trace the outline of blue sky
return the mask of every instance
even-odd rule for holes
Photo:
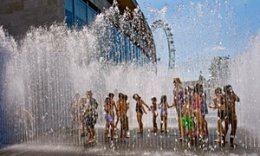
[[[170,25],[174,34],[176,53],[176,68],[179,69],[179,74],[185,77],[185,79],[197,79],[200,70],[204,73],[205,77],[209,77],[208,69],[211,58],[215,56],[229,56],[232,58],[241,53],[247,48],[251,37],[255,36],[260,30],[260,0],[180,0],[137,0],[149,23],[150,24],[157,19],[163,19]],[[167,64],[168,60],[168,55],[166,39],[162,30],[156,30],[154,33],[155,42],[157,47],[157,54],[161,59],[160,64]]]

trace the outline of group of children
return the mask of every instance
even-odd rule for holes
[[[174,87],[173,96],[173,104],[169,105],[166,95],[162,95],[159,104],[155,96],[151,98],[151,106],[149,107],[138,94],[134,94],[133,98],[136,102],[135,110],[139,129],[138,133],[143,133],[143,126],[142,117],[144,113],[147,113],[145,107],[152,112],[153,131],[155,134],[158,130],[157,121],[158,114],[156,110],[160,109],[160,133],[167,133],[168,108],[175,107],[177,115],[178,127],[181,142],[183,139],[188,140],[192,143],[194,141],[198,139],[204,141],[208,139],[208,129],[207,122],[204,115],[208,114],[208,109],[206,101],[206,95],[203,89],[203,85],[198,83],[193,87],[188,86],[184,88],[180,79],[175,77],[173,80]],[[231,128],[230,143],[233,148],[235,146],[234,141],[235,133],[236,135],[237,121],[235,107],[235,102],[239,101],[238,96],[233,91],[231,85],[224,86],[224,94],[221,88],[217,88],[215,91],[215,96],[212,103],[209,107],[218,110],[218,116],[217,129],[219,140],[218,140],[221,145],[225,145],[225,139],[228,129],[229,124],[231,124]],[[120,131],[120,139],[129,138],[129,122],[127,113],[129,109],[129,104],[127,95],[120,93],[118,95],[118,100],[115,102],[113,93],[109,93],[104,102],[105,120],[106,122],[105,137],[113,140],[117,135],[116,131],[119,121],[121,126]],[[75,102],[72,106],[73,118],[74,121],[79,121],[81,128],[80,128],[82,136],[86,130],[88,134],[88,142],[92,142],[95,138],[95,132],[94,127],[98,116],[97,113],[97,109],[98,105],[96,101],[92,96],[92,92],[88,91],[85,97],[81,98],[77,93]]]
[[[167,133],[168,108],[175,107],[177,115],[178,127],[179,132],[180,140],[181,141],[186,138],[192,141],[192,139],[198,138],[202,139],[206,139],[208,135],[207,121],[205,120],[205,116],[208,112],[206,101],[206,95],[203,91],[203,87],[201,84],[197,84],[193,88],[189,87],[183,88],[180,78],[175,78],[173,82],[174,86],[173,97],[173,104],[169,105],[166,95],[162,95],[158,107],[160,110],[160,116],[161,120],[160,125],[160,133]],[[153,131],[157,133],[157,129],[156,117],[158,116],[157,109],[157,101],[155,97],[152,97],[152,101],[151,110],[153,114]]]
[[[212,103],[209,107],[217,110],[218,112],[217,131],[218,135],[218,139],[217,141],[223,146],[225,146],[226,141],[225,139],[228,131],[229,125],[231,125],[230,144],[231,147],[235,147],[236,145],[234,142],[235,134],[236,136],[237,124],[237,119],[236,112],[235,103],[240,101],[239,97],[235,94],[233,90],[231,85],[227,85],[223,87],[223,91],[222,93],[222,89],[219,87],[215,89],[215,96]]]
[[[173,82],[174,86],[173,99],[173,105],[170,106],[165,95],[161,96],[161,101],[158,105],[161,111],[161,121],[160,132],[167,132],[167,108],[174,107],[176,108],[178,125],[179,130],[180,140],[187,139],[192,143],[198,139],[203,141],[207,141],[208,137],[208,129],[207,122],[204,115],[208,114],[208,109],[206,101],[206,93],[204,92],[203,85],[198,82],[193,88],[190,86],[183,88],[181,80],[178,78],[174,78]],[[236,147],[234,140],[236,133],[237,128],[236,103],[240,101],[239,97],[234,92],[231,85],[227,85],[223,87],[224,94],[221,88],[215,88],[215,96],[208,107],[218,111],[217,131],[218,137],[217,142],[219,142],[221,146],[225,146],[226,142],[225,139],[230,125],[231,125],[230,144],[231,147]],[[156,106],[156,99],[154,96],[152,99],[152,105],[154,132],[158,131],[157,130],[156,117],[157,117]],[[164,130],[162,129],[164,124]]]
[[[129,123],[128,119],[127,112],[129,108],[129,104],[127,95],[123,94],[124,93],[119,93],[118,97],[118,101],[116,102],[113,100],[114,96],[114,94],[113,93],[109,93],[107,98],[105,99],[104,110],[106,114],[105,113],[106,126],[105,135],[106,139],[110,137],[113,141],[114,137],[115,139],[116,133],[115,129],[116,130],[119,120],[121,125],[120,137],[123,138],[129,138]],[[116,117],[116,122],[115,120]]]

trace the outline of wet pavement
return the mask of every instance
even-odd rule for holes
[[[231,148],[228,143],[225,147],[220,147],[216,141],[216,129],[213,128],[209,129],[209,138],[207,143],[198,143],[195,145],[191,145],[184,141],[179,141],[178,130],[175,128],[169,130],[168,134],[153,133],[148,129],[146,129],[143,135],[138,134],[136,129],[131,130],[130,134],[130,138],[125,140],[119,139],[113,142],[104,140],[104,129],[98,129],[97,134],[97,143],[89,145],[84,145],[84,138],[79,138],[74,131],[74,133],[65,133],[62,135],[55,136],[55,134],[42,137],[38,137],[38,139],[30,142],[16,145],[12,145],[5,148],[0,149],[0,155],[9,156],[65,156],[74,155],[78,156],[85,155],[259,155],[260,153],[258,141],[253,137],[248,137],[248,132],[242,130],[238,130],[237,135],[236,142],[238,145],[236,149]]]

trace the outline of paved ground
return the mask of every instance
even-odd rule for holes
[[[79,156],[84,155],[178,155],[240,155],[260,155],[259,145],[256,139],[252,137],[248,137],[248,133],[242,130],[238,131],[236,142],[238,143],[238,147],[234,149],[230,148],[228,143],[224,148],[219,147],[217,143],[213,141],[216,140],[215,129],[210,129],[210,134],[208,143],[202,145],[198,144],[198,145],[189,146],[187,143],[181,142],[178,139],[179,137],[176,129],[171,129],[167,135],[158,133],[156,134],[149,132],[149,129],[146,129],[144,134],[142,135],[136,133],[136,130],[131,130],[131,138],[123,141],[119,139],[112,144],[108,141],[104,141],[103,129],[99,129],[97,135],[98,133],[98,140],[96,144],[92,145],[84,146],[83,143],[84,139],[80,141],[75,132],[71,134],[65,133],[62,135],[55,136],[55,134],[42,137],[38,137],[38,139],[31,142],[22,144],[9,146],[0,150],[0,155],[9,156],[68,156],[75,155]]]

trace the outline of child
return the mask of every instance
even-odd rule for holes
[[[158,115],[157,110],[157,106],[156,101],[157,101],[156,97],[152,97],[151,101],[152,100],[151,110],[153,115],[153,132],[156,133],[158,128],[157,129],[157,124],[156,119]]]
[[[129,138],[130,137],[129,126],[129,122],[128,117],[126,112],[126,132],[127,130],[126,138]],[[124,100],[127,106],[127,111],[129,108],[128,96],[126,95],[124,95]]]
[[[236,102],[239,102],[240,100],[240,99],[235,93],[233,90],[231,85],[226,85],[223,90],[224,90],[225,94],[223,95],[224,97],[225,104],[227,112],[227,116],[225,128],[225,135],[227,134],[229,125],[231,125],[230,141],[230,145],[233,149],[234,148],[237,146],[235,142],[234,144],[234,140],[236,133],[237,127],[237,123],[236,106]]]
[[[127,114],[128,106],[125,100],[125,95],[121,93],[119,93],[119,100],[117,101],[118,117],[120,121],[121,127],[120,137],[123,139],[123,138],[127,138],[128,124]]]
[[[183,115],[182,120],[183,132],[184,136],[188,137],[190,139],[192,138],[193,134],[194,125],[193,120],[193,114],[192,116],[193,110],[191,105],[192,103],[192,90],[189,86],[188,88],[185,88],[185,103],[183,107],[183,111],[182,113]]]
[[[194,88],[193,96],[192,99],[192,103],[193,111],[195,119],[196,122],[195,122],[197,133],[196,135],[200,137],[200,139],[202,139],[204,135],[203,134],[203,118],[201,112],[202,102],[202,98],[199,93],[199,89],[197,84]]]
[[[224,97],[223,99],[222,89],[219,87],[215,89],[215,97],[213,98],[213,102],[210,106],[210,108],[217,109],[218,111],[217,116],[218,114],[217,127],[218,139],[217,141],[223,145],[225,144],[224,140],[225,136],[225,119],[226,115],[225,108]]]
[[[208,137],[208,128],[207,124],[208,125],[206,120],[205,117],[207,113],[208,115],[208,109],[206,99],[206,94],[203,89],[203,85],[201,84],[197,84],[199,89],[199,93],[201,97],[202,100],[201,103],[202,101],[201,106],[201,113],[203,120],[202,126],[203,130],[203,133],[204,137]]]
[[[113,123],[115,118],[116,105],[114,99],[113,101],[114,95],[113,93],[109,93],[108,96],[108,102],[111,107],[111,112],[113,119]]]
[[[106,114],[105,115],[106,125],[105,138],[108,138],[109,130],[110,132],[111,140],[113,140],[114,134],[114,115],[112,102],[111,104],[110,101],[109,97],[108,97],[105,99],[104,110]]]
[[[95,126],[97,119],[98,115],[97,112],[98,104],[94,98],[92,96],[92,91],[87,91],[86,96],[86,100],[84,106],[84,117],[87,130],[89,135],[88,136],[88,143],[90,143],[94,142],[96,137]]]
[[[168,105],[170,104],[168,104],[166,95],[162,95],[161,97],[161,101],[159,105],[159,106],[161,109],[161,120],[160,129],[161,133],[163,132],[167,133],[167,122],[168,112],[168,108],[173,107]],[[164,126],[164,131],[163,128],[163,124]]]
[[[123,100],[123,94],[121,93],[118,94],[118,99],[116,103],[116,108],[115,106],[116,110],[116,116],[117,118],[115,124],[115,129],[117,129],[118,122],[120,121],[119,111],[118,106],[119,108],[119,102]]]
[[[137,119],[139,127],[139,131],[138,133],[142,134],[143,132],[143,124],[142,119],[143,113],[146,113],[146,109],[145,111],[144,106],[146,106],[150,112],[150,109],[144,102],[138,94],[134,94],[133,97],[133,98],[136,102],[136,107]]]
[[[184,104],[184,95],[183,90],[182,83],[180,79],[181,78],[174,78],[173,80],[174,88],[173,95],[173,99],[174,103],[173,103],[176,108],[178,124],[178,126],[180,137],[180,142],[183,138],[183,131],[182,124],[181,120],[183,115],[182,113],[182,109]]]

